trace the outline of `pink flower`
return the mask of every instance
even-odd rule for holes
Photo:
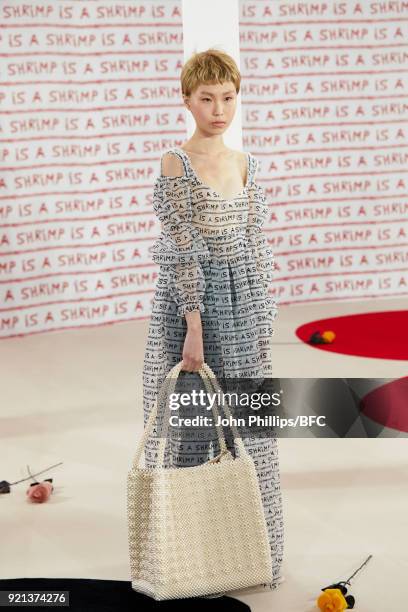
[[[30,487],[26,492],[30,501],[37,503],[42,503],[48,500],[53,490],[53,485],[48,481],[44,481],[40,483],[33,483]]]

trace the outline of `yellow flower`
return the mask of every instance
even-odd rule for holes
[[[348,606],[347,602],[344,597],[340,589],[327,589],[317,598],[317,604],[321,612],[340,612],[347,608]]]
[[[336,336],[335,332],[334,332],[330,330],[325,330],[321,335],[323,339],[326,343],[330,343],[333,342]]]

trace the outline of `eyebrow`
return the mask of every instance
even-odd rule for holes
[[[206,91],[202,91],[201,90],[200,95],[204,94],[213,95],[211,92]],[[223,96],[224,95],[232,93],[236,93],[235,90],[229,90],[231,91],[224,92]]]

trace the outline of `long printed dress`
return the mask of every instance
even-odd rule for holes
[[[263,189],[254,181],[259,162],[252,154],[247,153],[247,179],[245,187],[234,198],[227,200],[202,183],[194,171],[187,153],[180,148],[175,147],[166,151],[178,156],[183,163],[184,175],[179,177],[158,176],[154,185],[153,208],[161,224],[161,235],[152,247],[152,260],[160,265],[155,294],[153,300],[143,367],[143,397],[145,426],[156,400],[158,390],[169,370],[181,360],[187,325],[184,313],[200,310],[203,333],[204,359],[218,378],[257,378],[272,377],[272,352],[271,339],[274,332],[272,325],[277,313],[277,304],[267,293],[274,267],[273,256],[262,230],[268,207]],[[282,502],[277,439],[273,436],[266,438],[243,438],[245,446],[255,463],[267,525],[273,565],[273,582],[260,588],[274,589],[282,582],[283,530]],[[207,439],[189,440],[189,444],[166,444],[164,465],[190,466],[208,460],[211,448],[218,443],[215,431],[208,427]],[[145,447],[145,464],[148,468],[154,464],[158,441],[151,435]],[[227,447],[234,452],[233,439],[226,436]],[[182,371],[179,375],[194,376],[199,374]]]

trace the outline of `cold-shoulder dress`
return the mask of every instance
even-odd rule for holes
[[[161,172],[154,184],[153,209],[161,223],[161,234],[151,248],[152,259],[160,266],[153,300],[143,367],[143,397],[145,426],[156,399],[157,392],[169,370],[181,360],[187,325],[185,313],[197,310],[201,312],[204,352],[204,360],[219,378],[257,378],[272,377],[272,324],[277,314],[277,304],[268,291],[273,276],[274,258],[262,229],[268,209],[264,192],[255,180],[259,160],[247,152],[247,179],[244,188],[233,198],[225,199],[201,181],[194,171],[188,154],[181,148],[174,147],[164,152],[176,155],[183,161],[184,175],[179,177],[162,176],[162,159]],[[284,533],[277,438],[273,437],[244,438],[244,443],[255,464],[268,530],[273,566],[273,582],[260,588],[275,589],[283,579],[281,572]],[[208,439],[191,440],[175,449],[165,448],[165,465],[189,466],[208,460],[210,444],[216,443],[216,432],[208,428]],[[145,466],[153,466],[158,440],[150,437],[145,447]],[[226,444],[233,451],[231,437]]]

